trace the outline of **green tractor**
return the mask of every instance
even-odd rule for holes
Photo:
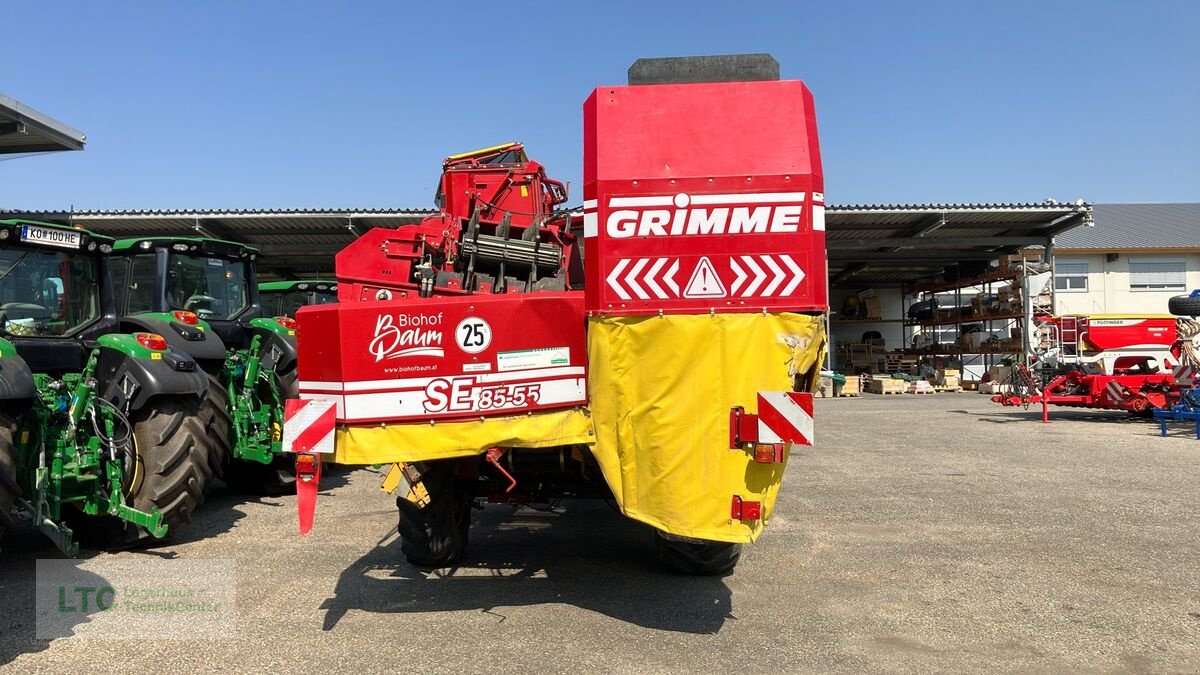
[[[262,304],[266,312],[273,315],[294,317],[296,310],[300,307],[308,305],[337,303],[337,281],[308,279],[268,282],[260,283],[258,287]]]
[[[190,519],[214,473],[206,429],[212,423],[203,410],[208,382],[190,355],[170,348],[163,336],[152,332],[121,334],[109,266],[114,240],[71,227],[25,220],[0,220],[0,534],[15,523],[15,516],[26,516],[69,555],[77,552],[76,529],[111,543],[129,544],[152,537],[162,537]]]
[[[212,439],[226,483],[238,490],[259,494],[279,494],[294,489],[294,466],[282,452],[283,401],[297,397],[295,320],[263,312],[256,280],[256,249],[238,243],[206,238],[152,237],[116,241],[113,268],[114,284],[121,289],[117,300],[124,329],[154,331],[164,335],[173,349],[192,355],[208,378],[208,403],[214,422]]]

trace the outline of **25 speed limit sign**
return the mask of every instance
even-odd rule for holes
[[[476,317],[469,317],[462,320],[455,329],[455,337],[458,347],[467,354],[477,354],[482,352],[490,346],[492,339],[492,330],[490,326],[484,319]]]

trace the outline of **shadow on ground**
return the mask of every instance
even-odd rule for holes
[[[1135,426],[1142,425],[1157,432],[1157,424],[1150,418],[1116,410],[1082,410],[1059,407],[1050,407],[1050,423],[1057,421],[1077,422],[1078,421]],[[1041,422],[1042,412],[1040,406],[1032,406],[1028,409],[1001,406],[997,403],[995,412],[982,412],[959,409],[947,412],[975,417],[980,421],[992,423]]]
[[[580,607],[646,628],[701,634],[716,634],[731,616],[731,591],[721,578],[677,575],[663,570],[653,558],[654,531],[608,510],[601,502],[581,501],[567,503],[564,511],[545,512],[494,505],[475,512],[467,554],[462,565],[437,571],[414,567],[405,561],[395,530],[341,574],[333,597],[321,605],[326,611],[324,630],[332,630],[350,610],[387,613],[410,613],[477,610],[504,622],[506,608],[556,603]]]

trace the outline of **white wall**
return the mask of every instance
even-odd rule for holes
[[[1200,288],[1200,253],[1156,253],[1116,252],[1117,260],[1108,263],[1106,254],[1074,254],[1069,251],[1056,252],[1056,263],[1080,261],[1086,261],[1088,265],[1088,287],[1086,291],[1057,290],[1055,296],[1055,313],[1060,314],[1119,314],[1123,313],[1164,314],[1168,312],[1167,301],[1172,296],[1189,293],[1193,289]],[[1130,290],[1130,261],[1180,261],[1185,263],[1187,285],[1184,290],[1162,291]]]

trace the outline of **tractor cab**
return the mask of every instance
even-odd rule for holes
[[[337,302],[337,282],[329,280],[290,280],[260,283],[258,287],[262,306],[267,315],[294,317],[297,310],[302,306],[324,304]]]
[[[261,316],[254,262],[259,252],[255,249],[235,242],[197,238],[151,237],[116,241],[115,248],[118,256],[113,265],[114,278],[118,293],[118,307],[122,316],[157,315],[166,322],[209,328],[230,348],[244,346],[249,340],[245,322]]]
[[[107,265],[114,241],[110,238],[66,226],[25,220],[0,220],[0,335],[10,341],[35,372],[70,372],[82,370],[93,342],[101,335],[114,332],[117,326],[116,313]]]

